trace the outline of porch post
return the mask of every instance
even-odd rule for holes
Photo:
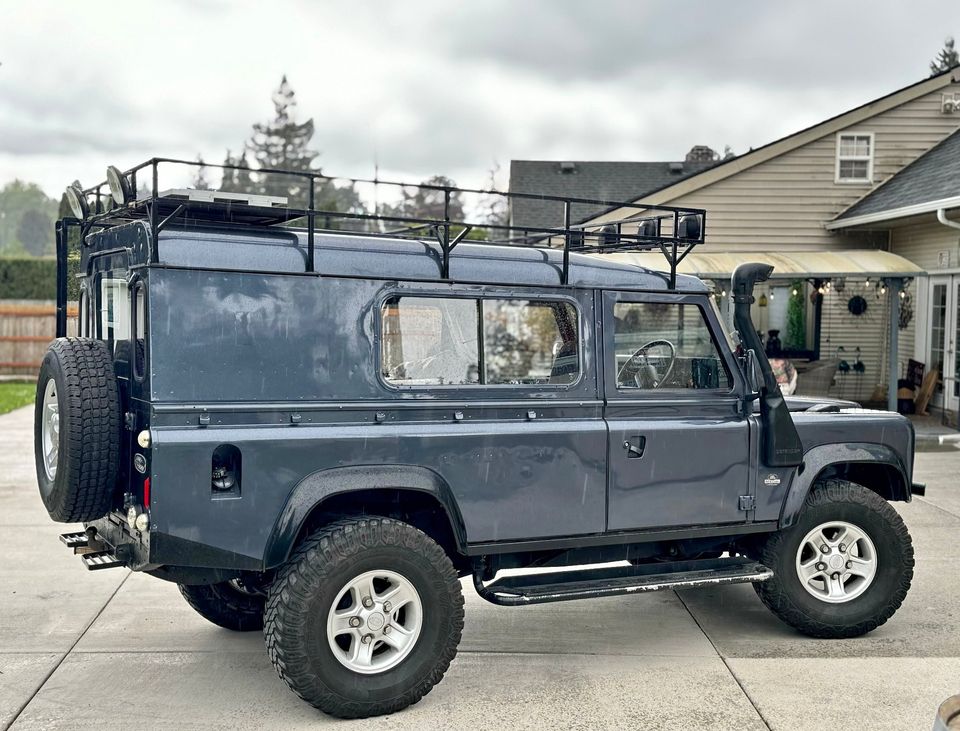
[[[889,315],[890,319],[889,328],[889,342],[890,340],[888,363],[888,391],[887,406],[889,411],[895,412],[897,408],[897,384],[899,379],[898,356],[898,341],[899,329],[900,293],[903,279],[897,278],[887,280],[889,299]]]

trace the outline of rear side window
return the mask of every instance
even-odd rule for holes
[[[128,285],[124,279],[109,279],[105,278],[101,280],[100,303],[100,315],[101,335],[104,340],[113,341],[129,339],[130,335],[130,303]]]
[[[383,309],[381,367],[383,377],[389,384],[410,386],[449,385],[565,385],[577,381],[580,371],[578,319],[576,309],[566,302],[501,299],[475,299],[420,297],[395,297],[386,302]]]

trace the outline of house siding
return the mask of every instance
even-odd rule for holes
[[[831,233],[824,228],[825,224],[873,189],[875,185],[835,184],[836,132],[831,132],[812,142],[685,195],[662,201],[675,206],[707,209],[706,244],[727,251],[740,251],[780,249],[811,250],[864,246],[866,239],[858,234]],[[844,131],[874,132],[874,182],[883,182],[957,129],[958,118],[940,113],[942,93],[960,92],[960,84],[953,84],[847,127]]]

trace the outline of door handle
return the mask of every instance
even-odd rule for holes
[[[642,457],[645,449],[645,437],[641,436],[637,437],[638,444],[636,445],[627,440],[623,441],[623,447],[627,452],[627,458],[634,459]]]

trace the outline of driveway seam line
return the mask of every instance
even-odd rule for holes
[[[727,660],[691,610],[680,594],[680,593],[674,590],[677,599],[687,612],[698,628],[711,645],[730,675],[734,680],[744,696],[754,709],[761,721],[769,731],[772,731],[772,727],[730,665]]]
[[[39,693],[48,681],[72,652],[92,626],[97,621],[133,572],[128,572],[93,617],[86,625],[75,640],[55,663],[53,667],[44,676],[26,701],[18,708],[8,724],[1,731],[8,731],[17,721],[24,711]]]
[[[955,518],[960,519],[960,514],[955,513],[930,501],[923,497],[917,495],[918,502],[928,505]]]

